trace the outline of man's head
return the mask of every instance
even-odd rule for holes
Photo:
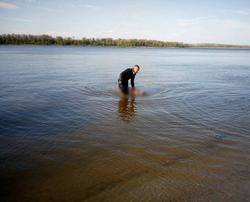
[[[139,72],[140,68],[139,65],[134,65],[132,68],[132,69],[135,74]]]

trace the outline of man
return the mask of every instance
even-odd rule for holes
[[[140,68],[138,65],[134,65],[132,68],[128,68],[122,72],[121,71],[120,76],[118,80],[118,85],[122,92],[126,95],[130,94],[129,93],[128,85],[128,81],[130,78],[131,82],[132,90],[135,90],[134,82],[135,74],[139,72]]]

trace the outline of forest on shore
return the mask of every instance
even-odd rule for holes
[[[181,42],[174,42],[154,40],[144,39],[124,39],[102,38],[86,38],[78,39],[67,37],[63,37],[59,36],[55,37],[47,35],[40,35],[18,34],[2,34],[0,37],[0,45],[6,45],[10,44],[17,45],[63,45],[86,46],[102,46],[125,47],[148,47],[171,48],[250,48],[250,45],[239,45],[217,44],[212,43],[198,44],[189,44]]]

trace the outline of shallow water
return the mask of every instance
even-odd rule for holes
[[[250,168],[250,50],[224,49],[166,49],[144,48],[103,48],[24,46],[0,46],[0,178],[0,201],[7,201],[214,201],[249,201]],[[147,96],[131,98],[120,98],[112,93],[117,84],[117,78],[120,72],[135,63],[142,66],[141,72],[136,76],[135,85],[140,89],[146,91]]]

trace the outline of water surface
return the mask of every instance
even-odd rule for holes
[[[250,50],[238,49],[168,49],[146,48],[102,48],[42,46],[0,46],[0,186],[0,201],[249,201],[250,169]],[[117,84],[117,78],[120,72],[134,64],[142,65],[141,72],[136,76],[135,83],[136,87],[147,92],[147,96],[131,98],[119,98],[112,93]]]

